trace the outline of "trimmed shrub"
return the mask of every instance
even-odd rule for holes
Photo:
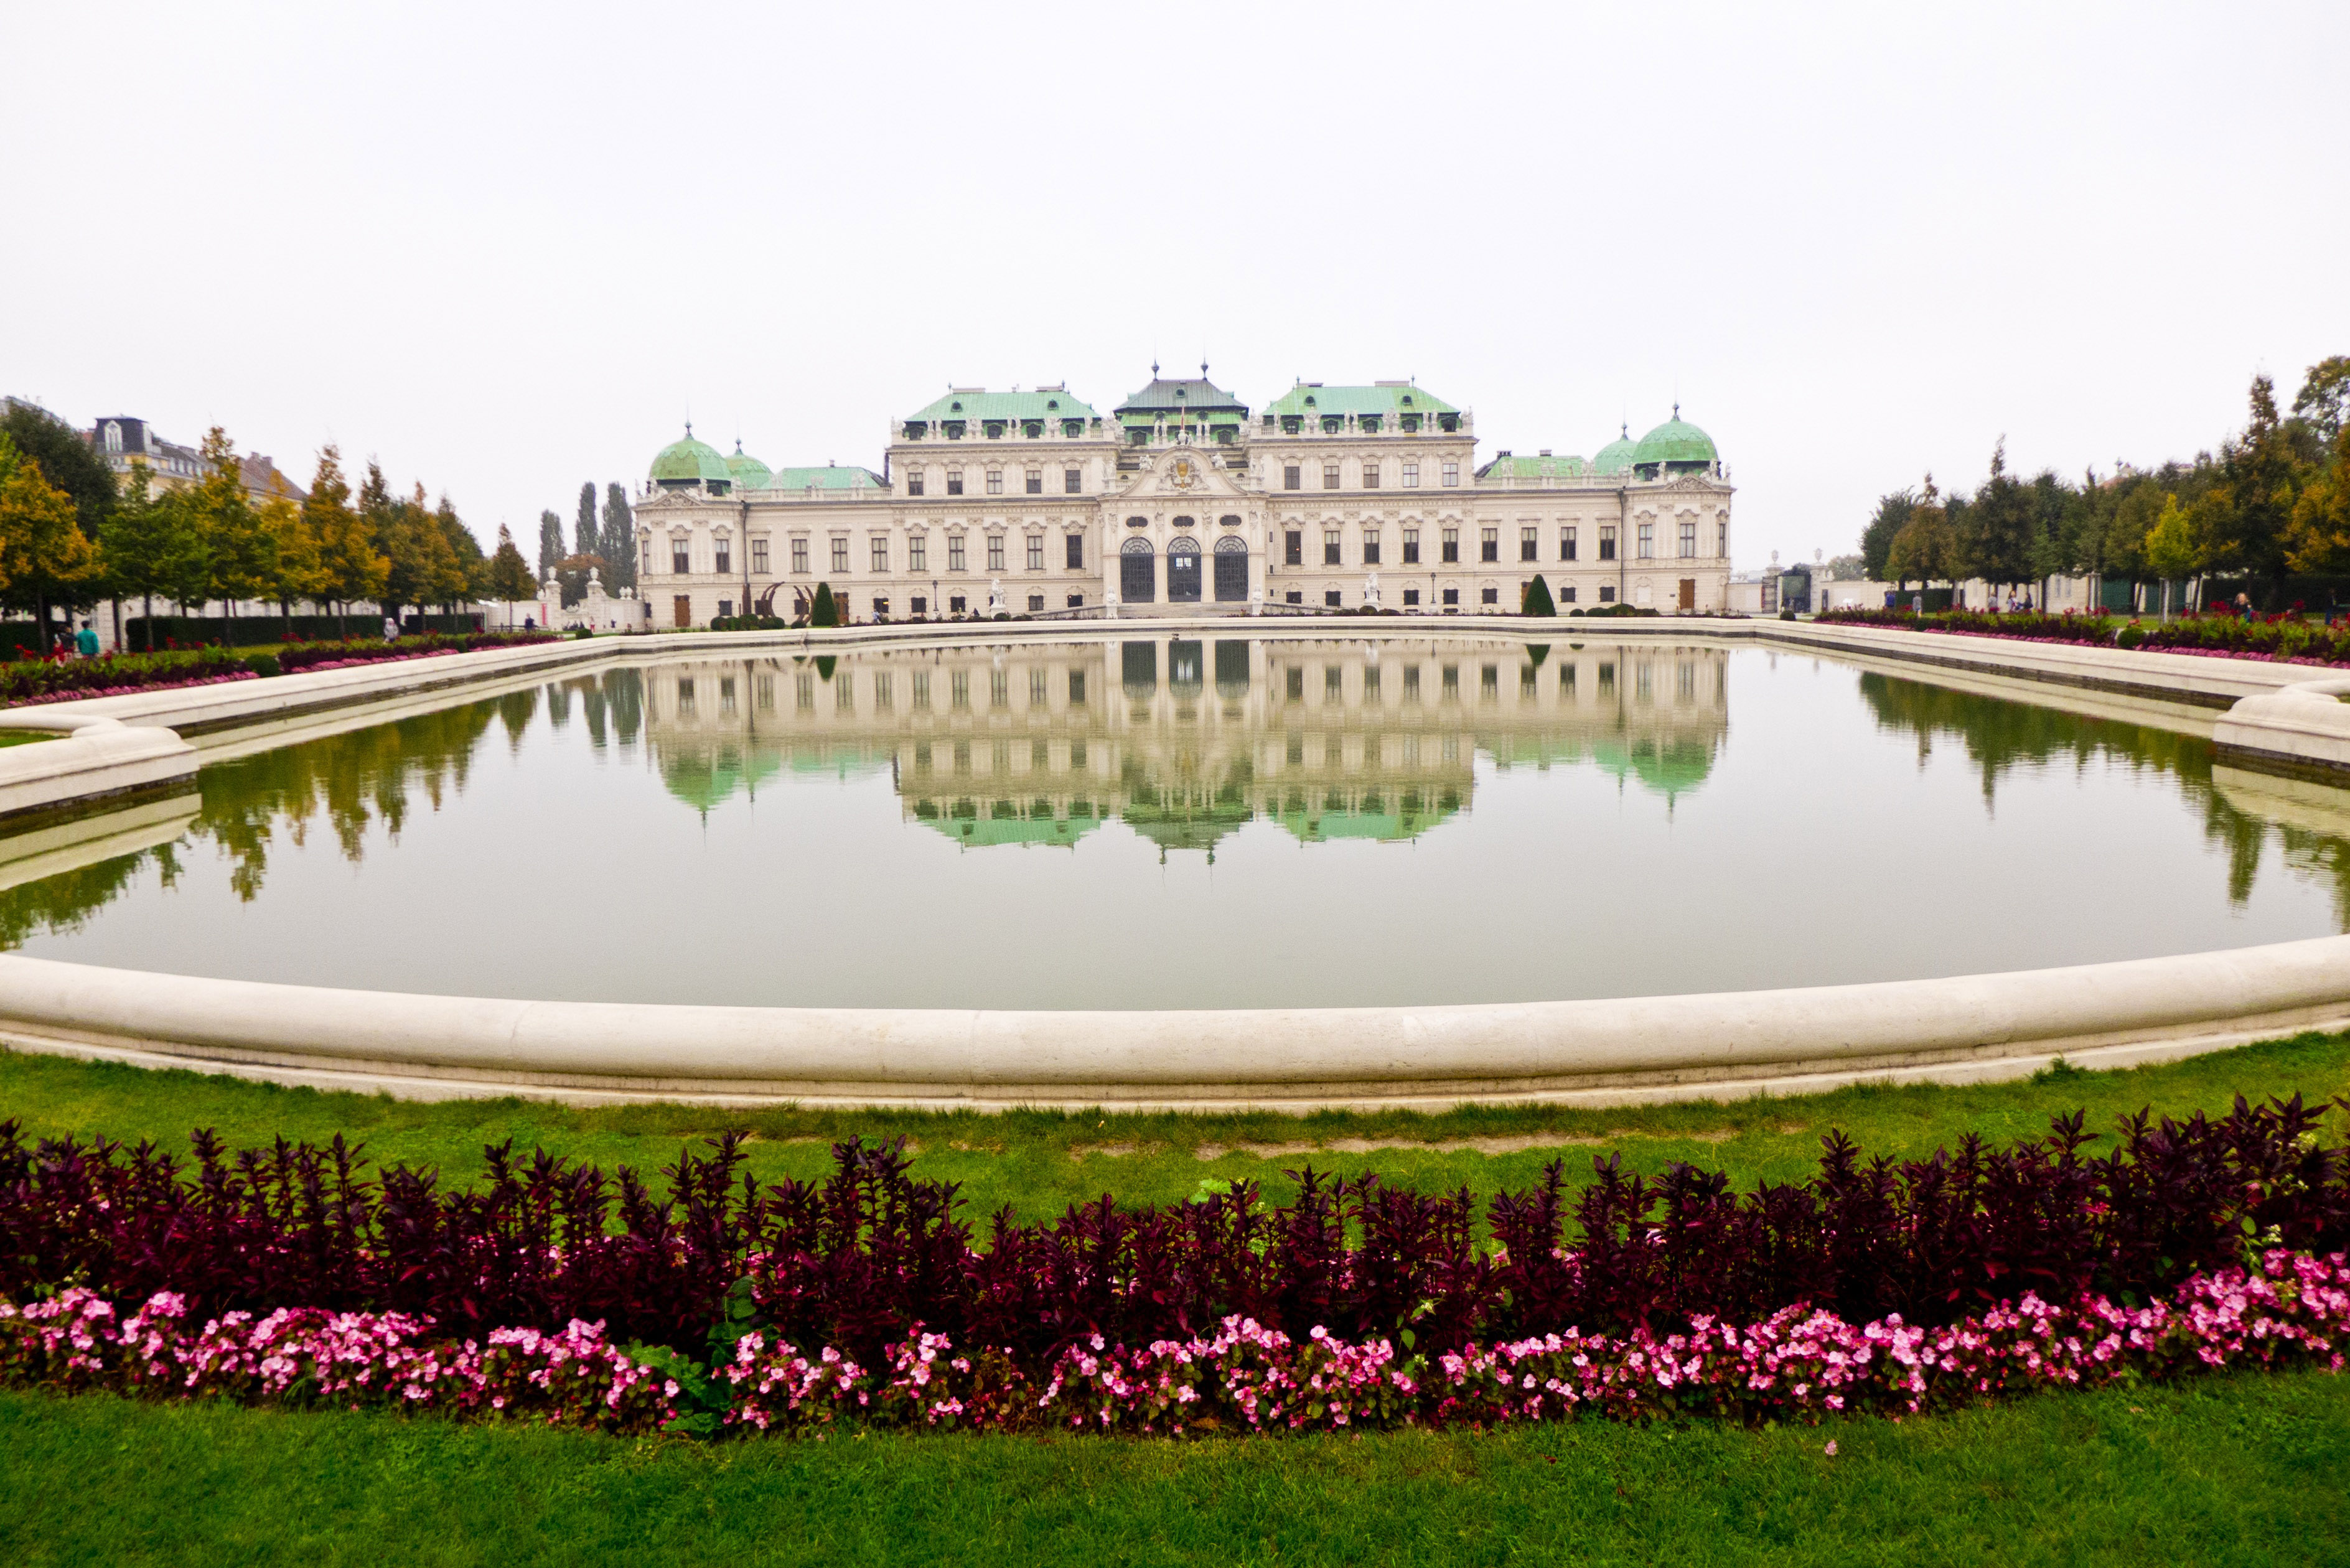
[[[827,583],[819,582],[812,601],[808,619],[810,628],[834,628],[842,624],[838,605]]]
[[[1555,617],[1557,611],[1552,594],[1543,576],[1537,573],[1527,587],[1522,599],[1522,613],[1530,616]]]

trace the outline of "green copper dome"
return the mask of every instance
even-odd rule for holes
[[[1623,427],[1618,439],[1602,447],[1591,461],[1590,472],[1602,475],[1620,474],[1628,472],[1632,463],[1637,444],[1629,438],[1627,425]]]
[[[711,485],[722,491],[731,484],[732,477],[726,459],[715,449],[693,438],[689,422],[684,438],[662,449],[651,464],[650,478],[663,489],[687,488],[697,484]]]
[[[737,491],[748,491],[765,487],[771,480],[771,471],[760,461],[744,453],[738,438],[736,452],[723,460]]]
[[[1656,477],[1662,473],[1696,472],[1718,462],[1718,452],[1711,438],[1701,430],[1679,419],[1676,404],[1673,418],[1645,434],[1631,455],[1633,464],[1643,477]]]

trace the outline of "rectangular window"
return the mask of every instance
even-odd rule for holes
[[[1564,585],[1561,589],[1557,602],[1572,604],[1576,602],[1577,588],[1572,585]]]
[[[1525,526],[1522,528],[1521,549],[1521,562],[1538,561],[1538,529],[1534,526]]]
[[[1082,493],[1082,470],[1078,468],[1069,468],[1065,470],[1065,494],[1077,494]]]
[[[854,680],[849,671],[842,670],[834,682],[837,712],[853,713],[855,710],[854,700]]]
[[[1381,481],[1381,465],[1375,460],[1365,460],[1362,465],[1362,487],[1367,490],[1379,488]]]
[[[1488,587],[1482,589],[1481,596],[1482,603],[1487,605],[1494,605],[1499,603],[1499,593],[1497,587]]]
[[[1362,564],[1367,566],[1379,565],[1381,561],[1381,531],[1375,527],[1366,527],[1363,532],[1362,545]]]
[[[1697,524],[1694,519],[1685,519],[1679,525],[1679,553],[1681,557],[1694,557],[1697,554]]]
[[[920,471],[910,471],[907,479],[907,495],[919,498],[924,494],[924,476]]]
[[[1081,534],[1072,533],[1065,536],[1066,567],[1072,570],[1081,570],[1084,565],[1084,539]]]
[[[1421,668],[1416,663],[1406,665],[1403,673],[1403,701],[1415,703],[1421,700]]]
[[[894,707],[894,685],[892,673],[886,671],[879,671],[875,674],[873,680],[875,706],[879,711],[891,711]]]
[[[962,472],[959,470],[949,470],[946,478],[946,493],[951,496],[964,494]]]
[[[1292,667],[1286,670],[1284,684],[1286,701],[1292,704],[1303,701],[1304,681],[1302,667]]]
[[[814,677],[812,673],[800,673],[795,680],[795,707],[798,711],[808,712],[814,710]]]
[[[1460,465],[1457,460],[1445,460],[1442,464],[1441,483],[1444,487],[1458,487],[1460,473]]]
[[[1420,603],[1420,590],[1414,588],[1403,589],[1403,604],[1408,607],[1417,607]]]
[[[671,570],[674,574],[684,575],[691,571],[689,547],[685,543],[677,542],[672,544]]]
[[[1418,488],[1419,483],[1419,465],[1416,461],[1405,461],[1401,466],[1401,483],[1403,488]]]
[[[718,601],[717,618],[721,619],[732,618],[733,614],[733,600],[723,598]]]
[[[952,711],[967,711],[970,706],[970,678],[967,670],[950,671],[950,704]]]
[[[911,696],[912,707],[918,711],[928,711],[931,708],[931,674],[927,671],[916,671],[911,673]]]
[[[1487,525],[1481,529],[1481,561],[1484,563],[1498,563],[1499,557],[1498,527]]]
[[[1728,525],[1726,521],[1721,521],[1718,524],[1717,556],[1728,557],[1727,541]]]
[[[994,709],[1008,709],[1008,672],[1000,668],[990,671],[990,694],[991,707]],[[997,772],[1003,771],[1008,758],[998,763]]]
[[[1564,561],[1575,561],[1577,548],[1576,529],[1573,526],[1563,526],[1560,531],[1560,546],[1559,560]]]
[[[1041,470],[1031,469],[1026,471],[1024,480],[1026,494],[1043,494],[1043,474]]]
[[[806,574],[809,570],[807,540],[803,537],[795,537],[791,540],[792,571],[796,574]]]
[[[1336,589],[1326,590],[1325,598],[1325,607],[1334,608],[1342,607],[1341,591]]]
[[[1001,470],[991,469],[985,472],[985,493],[992,495],[999,495],[1003,493],[1003,473]]]
[[[1599,549],[1598,558],[1602,561],[1611,561],[1617,558],[1617,526],[1613,524],[1602,524],[1600,528]]]
[[[764,536],[752,540],[752,569],[754,574],[766,575],[769,571],[769,541]]]
[[[962,595],[953,595],[949,597],[949,614],[961,615],[966,613],[966,597]]]
[[[910,610],[911,615],[917,618],[924,617],[928,614],[929,603],[927,597],[922,596],[913,596],[910,601]]]
[[[1340,488],[1340,465],[1335,462],[1328,462],[1324,465],[1324,489],[1334,491]]]
[[[1612,585],[1601,585],[1598,589],[1598,598],[1601,603],[1614,602],[1616,597],[1615,588]],[[1603,667],[1603,673],[1607,673],[1606,667]]]
[[[761,711],[773,711],[775,706],[775,678],[771,675],[760,675],[754,680],[754,699],[756,705]]]
[[[1045,596],[1040,594],[1033,594],[1028,597],[1027,609],[1032,613],[1042,612],[1045,607]]]
[[[1362,695],[1366,704],[1375,704],[1379,701],[1382,687],[1380,668],[1376,665],[1366,665],[1362,673]],[[1376,761],[1377,747],[1375,742],[1370,748],[1374,755],[1368,760]]]
[[[1303,601],[1302,590],[1287,590],[1284,595],[1284,602],[1290,605],[1301,605]]]
[[[1295,491],[1301,489],[1302,466],[1295,464],[1284,465],[1284,490]]]
[[[1284,564],[1293,566],[1303,566],[1303,530],[1291,529],[1285,532],[1285,545]]]
[[[1340,529],[1326,528],[1323,562],[1325,566],[1342,566],[1342,536]]]
[[[847,538],[836,537],[831,542],[832,571],[837,574],[847,574],[849,570],[849,545]]]
[[[1026,565],[1029,571],[1043,571],[1045,567],[1045,538],[1041,534],[1026,535]],[[1042,608],[1041,601],[1031,607]]]
[[[1043,708],[1048,704],[1048,673],[1042,667],[1030,670],[1028,686],[1028,705],[1032,708]],[[1034,761],[1041,767],[1044,759],[1041,752],[1044,742],[1040,741],[1035,743],[1040,750],[1035,754]]]
[[[1492,664],[1482,665],[1480,685],[1481,700],[1490,702],[1498,700],[1498,666]]]
[[[875,535],[870,542],[871,570],[878,574],[886,574],[889,569],[889,552],[888,539]]]
[[[947,569],[951,572],[961,572],[966,569],[965,561],[965,539],[961,534],[951,534],[948,538],[948,557]],[[956,608],[960,609],[961,604],[957,601]]]
[[[886,620],[889,614],[889,599],[886,597],[876,597],[873,601],[873,613],[877,621]]]
[[[1638,558],[1648,559],[1654,557],[1654,524],[1644,521],[1638,525]]]
[[[1071,670],[1068,677],[1068,701],[1072,707],[1081,707],[1087,704],[1086,674],[1081,670]]]
[[[1325,704],[1331,706],[1342,705],[1343,701],[1343,670],[1339,666],[1325,666]]]
[[[1452,587],[1448,587],[1441,590],[1441,605],[1446,607],[1457,607],[1459,601],[1459,589]]]
[[[920,533],[909,535],[909,570],[919,574],[927,570],[927,535]]]
[[[644,575],[649,576],[655,574],[654,560],[652,547],[649,542],[644,546],[641,570]]]
[[[1447,664],[1440,667],[1440,699],[1446,701],[1458,701],[1460,695],[1460,671],[1457,664]]]
[[[1417,527],[1408,526],[1403,530],[1402,542],[1402,562],[1406,565],[1416,565],[1419,563],[1419,532]]]
[[[1004,569],[1004,543],[1003,535],[993,534],[987,537],[988,571],[1000,572]]]
[[[728,575],[732,572],[731,560],[731,542],[726,540],[717,540],[713,546],[714,574],[722,576]]]
[[[1440,560],[1441,564],[1457,564],[1460,559],[1459,530],[1457,526],[1446,525],[1441,532]]]

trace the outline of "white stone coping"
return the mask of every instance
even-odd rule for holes
[[[143,1061],[425,1097],[517,1093],[562,1099],[935,1106],[1312,1108],[1740,1096],[1768,1087],[1882,1078],[1981,1077],[2027,1072],[2059,1054],[2089,1064],[2161,1060],[2305,1029],[2350,1027],[2350,936],[2175,957],[1945,979],[1711,994],[1481,1005],[1159,1012],[767,1008],[516,1001],[336,990],[121,971],[13,956],[0,959],[0,1043],[17,1049]]]
[[[2301,681],[2269,693],[2248,697],[2236,703],[2214,727],[2213,739],[2223,751],[2350,773],[2350,676]]]
[[[1467,1101],[1614,1103],[1814,1090],[1870,1079],[1975,1079],[2026,1074],[2059,1055],[2089,1066],[2164,1060],[2301,1030],[2350,1028],[2350,936],[2199,954],[2004,974],[1750,992],[1468,1006],[1185,1012],[1030,1012],[749,1008],[536,1002],[328,990],[120,971],[0,956],[0,1046],[426,1097],[520,1094],[582,1102],[672,1099],[703,1103],[1217,1108],[1441,1107]],[[1496,634],[1527,641],[1723,636],[2209,701],[2236,690],[2269,732],[2350,740],[2348,679],[2294,680],[2306,667],[1806,623],[1654,620],[1531,623],[1520,618],[1159,619],[1103,624],[959,623],[765,634],[681,634],[550,644],[0,713],[11,728],[68,728],[72,739],[0,751],[0,776],[71,778],[65,745],[135,763],[127,736],[161,742],[172,725],[267,724],[279,715],[608,658],[919,642],[999,643],[1202,630],[1323,639]]]

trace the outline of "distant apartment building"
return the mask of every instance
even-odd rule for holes
[[[121,482],[132,477],[134,461],[145,463],[150,491],[183,489],[197,483],[210,467],[197,449],[162,439],[145,420],[129,416],[114,416],[102,419],[83,434]],[[308,493],[278,469],[269,456],[254,452],[239,457],[241,483],[248,494],[258,500],[281,493],[299,504]]]

